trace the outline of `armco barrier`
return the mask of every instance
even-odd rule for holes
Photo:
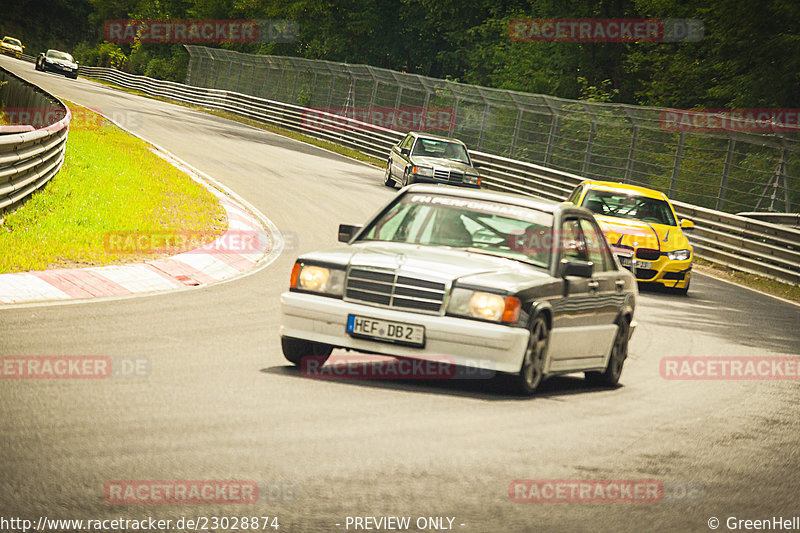
[[[196,87],[124,73],[113,69],[80,66],[80,74],[117,84],[123,87],[205,108],[223,110],[254,120],[275,125],[353,148],[373,157],[384,159],[393,145],[403,137],[402,133],[316,110],[223,90]],[[679,216],[692,219],[697,227],[689,236],[698,257],[745,271],[800,285],[800,230],[674,201]],[[480,152],[472,152],[475,161],[480,164],[484,183],[491,189],[513,192],[555,200],[564,200],[575,185],[584,180],[580,176],[529,163]],[[313,123],[309,124],[309,113],[313,113]]]
[[[800,229],[800,213],[760,212],[744,212],[736,214],[744,217],[787,226],[793,226],[796,228]]]
[[[53,116],[52,122],[43,124],[39,129],[16,124],[0,129],[0,212],[11,208],[48,182],[60,169],[64,160],[69,123],[71,116],[69,109],[58,99],[32,84],[1,68],[0,69],[0,107],[5,109],[54,110],[58,113],[43,113],[46,117]]]

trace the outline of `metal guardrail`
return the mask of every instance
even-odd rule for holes
[[[386,158],[390,149],[405,134],[329,113],[225,90],[196,87],[129,74],[107,68],[81,66],[80,74],[134,89],[149,95],[163,97],[205,108],[223,110],[254,120],[274,125],[347,146],[379,159]],[[692,219],[697,226],[690,237],[698,257],[740,270],[758,274],[800,286],[800,230],[717,211],[680,202],[673,202],[679,216]],[[560,201],[565,199],[574,186],[585,179],[577,175],[538,165],[481,152],[472,152],[475,161],[480,164],[484,183],[491,189],[520,193]]]
[[[71,116],[69,109],[59,100],[45,91],[0,67],[0,107],[4,110],[27,110],[33,112],[39,110],[44,119],[50,121],[41,124],[39,129],[27,128],[13,121],[4,133],[0,127],[0,213],[13,207],[47,183],[60,169],[64,160],[69,123]],[[21,117],[21,113],[6,113],[7,116]],[[17,132],[21,129],[33,129],[33,131]]]
[[[800,229],[800,213],[789,213],[767,212],[742,212],[737,214],[744,217],[773,223],[782,225],[791,226]]]

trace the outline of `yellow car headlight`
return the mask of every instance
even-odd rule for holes
[[[691,254],[690,250],[686,249],[678,250],[667,252],[668,259],[671,260],[683,261],[689,259]]]

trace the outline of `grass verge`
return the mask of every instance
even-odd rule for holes
[[[129,89],[113,83],[89,77],[81,76],[92,81],[127,93],[145,97],[177,105],[237,122],[310,144],[380,168],[385,168],[386,161],[368,155],[354,149],[306,135],[292,130],[250,119],[227,111],[205,108],[168,98],[149,95],[139,90]]]
[[[63,167],[44,188],[34,194],[15,211],[0,216],[0,273],[56,268],[92,266],[141,261],[171,255],[213,240],[227,229],[227,219],[224,209],[213,194],[152,151],[149,145],[104,120],[101,116],[70,102],[66,102],[75,116],[82,118],[71,123]],[[147,246],[130,247],[116,246],[110,237],[121,235],[145,236],[155,245],[152,250]],[[166,250],[156,239],[174,236],[170,242],[177,245]],[[178,239],[189,234],[191,239]]]
[[[695,257],[694,262],[694,269],[699,272],[723,279],[769,294],[776,296],[795,302],[800,303],[800,286],[793,285],[781,282],[768,278],[743,272]]]

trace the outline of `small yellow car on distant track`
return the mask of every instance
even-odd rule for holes
[[[24,47],[19,40],[12,37],[4,36],[0,44],[0,53],[13,56],[17,59],[21,59]]]
[[[693,249],[683,231],[693,229],[694,223],[687,219],[679,221],[667,196],[661,192],[643,187],[605,181],[584,181],[575,188],[567,200],[573,204],[584,207],[592,211],[612,248],[633,251],[633,270],[638,281],[659,284],[683,294],[687,293],[690,285],[693,254]]]

